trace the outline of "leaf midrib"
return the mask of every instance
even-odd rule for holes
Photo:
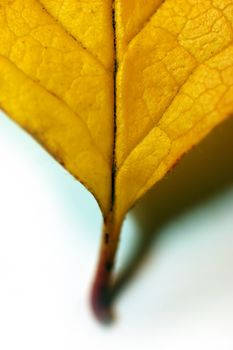
[[[114,210],[115,197],[115,193],[116,171],[116,146],[117,124],[117,74],[118,70],[117,53],[117,48],[116,27],[116,17],[115,0],[113,0],[112,7],[112,19],[113,41],[114,59],[113,80],[113,97],[114,101],[113,106],[113,140],[112,161],[112,165],[111,172],[112,176],[111,183],[111,200],[110,211]]]

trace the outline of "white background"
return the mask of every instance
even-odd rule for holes
[[[95,321],[89,309],[88,296],[97,257],[101,226],[101,215],[93,197],[58,164],[32,139],[1,114],[0,119],[0,289],[0,350],[29,350],[120,349],[141,349],[174,350],[178,349],[233,350],[233,152],[233,121],[228,122],[218,129],[203,143],[189,154],[176,169],[140,202],[125,222],[118,262],[120,271],[137,247],[136,243],[140,237],[147,237],[148,247],[139,270],[116,301],[116,323],[109,327],[103,327]]]

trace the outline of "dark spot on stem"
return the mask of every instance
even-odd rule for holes
[[[109,272],[111,271],[113,267],[113,263],[109,262],[106,262],[105,267],[106,271]]]
[[[109,243],[109,235],[107,232],[105,235],[105,244],[108,245]]]

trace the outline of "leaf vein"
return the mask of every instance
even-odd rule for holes
[[[49,17],[53,19],[62,30],[69,36],[90,56],[94,59],[96,63],[102,67],[106,72],[108,72],[110,71],[96,55],[86,47],[83,44],[80,40],[76,37],[66,28],[64,26],[59,19],[53,16],[41,2],[40,0],[37,0],[38,3],[41,7],[46,13]]]
[[[0,56],[7,60],[16,68],[28,79],[32,81],[38,86],[48,93],[50,95],[57,99],[63,105],[80,120],[83,126],[86,130],[92,141],[95,146],[96,151],[100,154],[102,158],[109,168],[109,164],[104,156],[100,150],[90,131],[88,127],[82,118],[74,111],[70,108],[68,104],[57,95],[48,89],[38,80],[34,79],[30,76],[27,74],[21,69],[12,61],[7,57],[1,54],[0,55]]]
[[[154,128],[158,127],[159,123],[176,98],[179,93],[183,87],[188,81],[190,78],[196,71],[201,65],[203,65],[211,59],[212,59],[229,47],[233,42],[233,39],[231,42],[227,44],[224,48],[222,48],[220,52],[218,52],[212,56],[207,59],[207,60],[201,63],[194,67],[194,68],[187,77],[183,83],[178,89],[176,94],[169,103],[165,110],[162,114],[159,120],[156,125],[155,125],[150,129],[148,131],[143,137],[138,144],[134,147],[132,149],[126,156],[125,158],[119,166],[117,170],[119,173],[119,171],[124,165],[126,161],[134,151],[137,148],[141,145],[144,140],[150,133]]]
[[[162,6],[165,2],[167,0],[162,0],[162,1],[159,7],[144,21],[141,27],[136,33],[130,40],[127,45],[127,49],[128,48],[132,41],[143,31],[150,22],[151,20],[157,12]]]

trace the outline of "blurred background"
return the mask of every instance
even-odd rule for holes
[[[89,309],[88,298],[98,254],[102,221],[100,211],[93,197],[31,138],[1,113],[0,118],[0,159],[1,163],[0,182],[0,348],[4,350],[91,349],[95,347],[114,350],[122,348],[170,350],[182,349],[215,350],[233,350],[233,122],[232,118],[219,127],[198,146],[182,159],[179,165],[171,172],[144,197],[127,217],[123,229],[117,264],[117,286],[115,292],[116,323],[108,327],[101,326],[94,319]]]

